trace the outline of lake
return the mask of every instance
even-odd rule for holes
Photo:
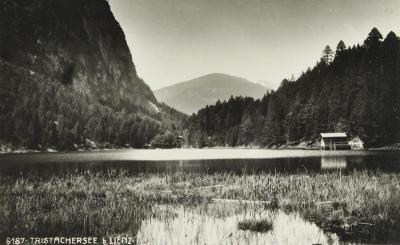
[[[111,169],[123,170],[131,174],[167,172],[171,173],[181,171],[203,173],[230,172],[235,174],[269,172],[289,173],[336,171],[350,172],[354,170],[361,170],[391,172],[400,172],[400,151],[330,151],[308,150],[277,150],[255,149],[153,149],[149,150],[118,150],[87,152],[34,153],[20,154],[0,154],[0,173],[4,175],[13,175],[36,174],[43,176],[48,175],[60,175],[87,171],[107,173]]]

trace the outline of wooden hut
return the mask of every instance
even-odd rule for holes
[[[321,144],[320,142],[321,149],[326,150],[345,150],[350,149],[350,145],[348,144],[347,137],[346,133],[321,133]]]

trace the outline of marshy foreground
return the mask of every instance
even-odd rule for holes
[[[15,177],[7,176],[0,177],[0,235],[2,242],[8,237],[81,236],[124,236],[133,237],[138,244],[262,244],[266,241],[274,241],[278,244],[297,244],[290,238],[303,237],[305,243],[335,244],[339,241],[364,242],[400,242],[400,174],[379,172],[355,171],[344,174],[340,172],[286,174],[261,173],[248,174],[218,173],[187,173],[186,172],[132,175],[122,170],[110,170],[104,174],[87,172],[44,177],[33,175]]]

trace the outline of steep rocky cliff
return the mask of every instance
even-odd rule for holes
[[[151,90],[138,76],[122,29],[114,17],[106,0],[69,0],[65,1],[51,0],[1,0],[0,8],[0,141],[10,142],[35,148],[42,147],[70,148],[74,144],[83,144],[87,139],[114,145],[129,145],[140,147],[150,140],[164,126],[162,122],[168,113],[162,111]]]
[[[114,18],[109,6],[105,0],[70,0],[66,1],[44,0],[25,1],[21,0],[2,0],[0,10],[1,19],[0,26],[0,57],[11,64],[32,70],[65,85],[73,86],[74,90],[118,110],[123,108],[130,111],[133,105],[149,109],[148,101],[155,103],[155,98],[149,88],[137,75],[122,29]]]

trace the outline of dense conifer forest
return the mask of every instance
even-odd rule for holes
[[[188,123],[188,134],[189,144],[200,147],[205,146],[228,146],[251,145],[267,146],[294,145],[304,141],[309,142],[315,142],[321,132],[345,132],[351,137],[360,137],[369,146],[376,146],[394,143],[400,139],[400,39],[394,32],[390,32],[384,39],[378,29],[373,28],[363,43],[355,46],[347,47],[343,41],[339,42],[334,52],[328,45],[323,49],[322,57],[312,69],[308,69],[296,79],[284,79],[277,91],[268,92],[262,99],[256,100],[250,98],[236,97],[201,109],[196,115],[192,115]]]

